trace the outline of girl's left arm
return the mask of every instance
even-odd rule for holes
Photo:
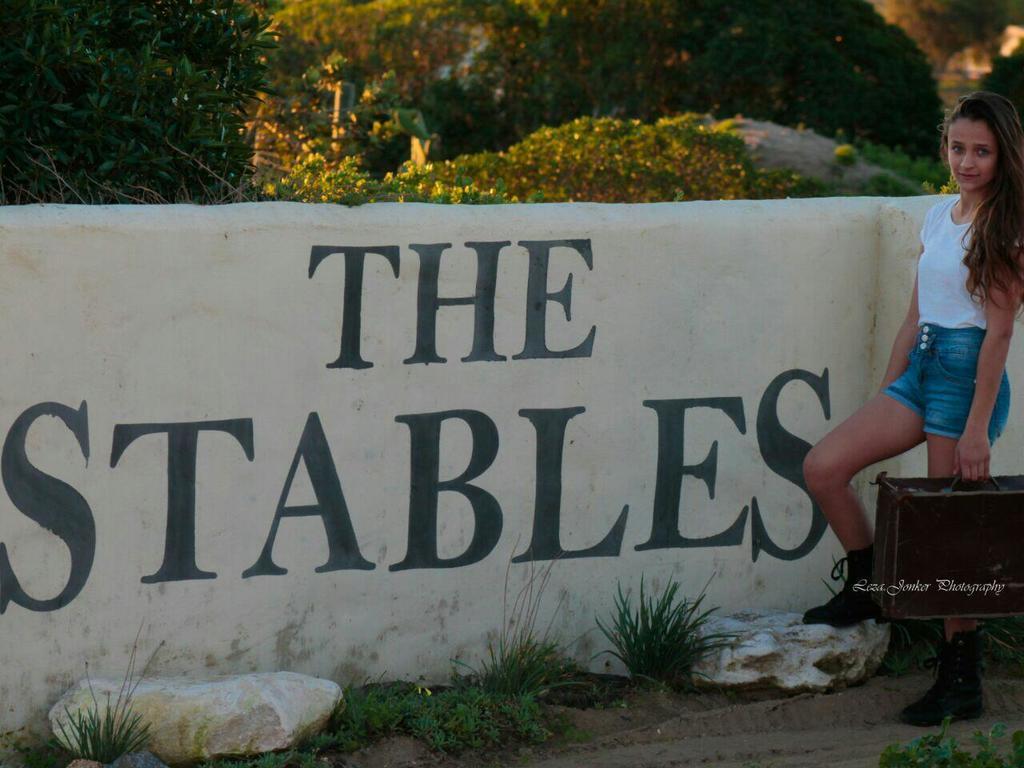
[[[958,442],[954,458],[954,474],[959,474],[964,480],[980,480],[989,477],[990,446],[988,440],[988,426],[1000,386],[1013,332],[1014,319],[1021,300],[1021,288],[1011,281],[1009,289],[1004,291],[994,286],[990,288],[985,305],[987,331],[979,351],[974,396],[964,432]]]

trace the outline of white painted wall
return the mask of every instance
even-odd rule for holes
[[[762,410],[797,440],[782,451],[791,458],[855,410],[877,389],[912,287],[919,224],[933,199],[844,199],[625,205],[442,206],[382,204],[351,208],[277,203],[210,207],[26,207],[0,209],[0,437],[30,406],[51,401],[75,410],[87,402],[88,462],[72,432],[57,418],[43,417],[30,428],[25,452],[32,465],[72,486],[87,502],[96,526],[95,558],[82,592],[58,611],[30,611],[14,600],[0,617],[0,731],[11,737],[44,728],[42,713],[86,668],[94,675],[120,675],[139,626],[143,660],[157,650],[151,673],[192,675],[286,669],[358,683],[370,677],[447,679],[452,658],[475,664],[502,621],[506,570],[512,600],[532,568],[508,561],[527,548],[533,526],[536,432],[520,409],[586,408],[567,423],[562,478],[561,539],[566,550],[595,546],[629,506],[619,555],[556,561],[543,600],[540,616],[582,661],[606,647],[593,618],[609,615],[617,582],[635,590],[642,575],[658,588],[674,577],[691,597],[709,581],[707,605],[803,610],[829,596],[821,581],[842,549],[829,531],[808,556],[791,561],[752,552],[750,516],[737,546],[636,550],[651,537],[658,459],[658,418],[644,400],[739,398],[745,432],[722,409],[691,409],[685,419],[684,463],[699,464],[717,442],[715,495],[696,477],[683,478],[678,530],[691,539],[723,532],[755,498],[769,535],[783,549],[806,539],[812,507],[805,493],[767,465],[758,431],[759,404],[773,380],[791,370],[827,378],[828,416],[808,382],[793,380]],[[406,555],[410,510],[410,428],[395,417],[457,409],[478,410],[494,423],[500,440],[495,460],[474,483],[499,500],[504,524],[497,545],[481,561],[458,568],[388,570]],[[317,573],[329,553],[319,517],[284,518],[272,557],[288,573],[242,578],[263,548],[309,413],[319,414],[362,555],[374,568]],[[195,564],[217,578],[143,584],[163,563],[167,522],[167,438],[141,436],[111,465],[115,425],[251,418],[253,460],[230,435],[207,431],[198,438]],[[472,349],[473,307],[441,307],[436,343],[444,364],[403,364],[415,348],[419,259],[410,244],[453,243],[440,268],[440,296],[472,295],[477,271],[468,241],[504,241],[496,287],[495,349],[505,362],[459,362]],[[589,240],[594,268],[568,247],[553,250],[547,289],[555,293],[572,275],[571,320],[554,301],[547,304],[548,344],[570,349],[596,328],[591,356],[572,359],[511,359],[524,348],[528,260],[524,240]],[[69,578],[69,548],[13,504],[0,499],[0,537],[20,586],[39,601],[57,596]],[[344,259],[330,255],[309,276],[312,246],[395,245],[400,249],[399,278],[380,255],[366,260],[361,347],[370,369],[327,368],[339,356]],[[466,497],[447,491],[439,499],[440,556],[464,552],[474,531]],[[440,478],[452,478],[465,470],[471,450],[467,425],[454,420],[441,427]],[[993,472],[1013,473],[1022,442],[1015,396],[1010,423],[994,453]],[[924,448],[863,473],[858,483],[872,505],[866,481],[884,467],[894,474],[924,474]],[[313,489],[301,465],[287,503],[313,504]],[[1019,344],[1010,354],[1010,380],[1022,380]]]

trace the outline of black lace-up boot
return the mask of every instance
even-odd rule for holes
[[[978,718],[982,713],[981,660],[981,644],[979,630],[955,633],[950,641],[944,640],[938,656],[925,661],[925,667],[937,668],[937,678],[931,689],[920,699],[905,708],[901,714],[901,720],[906,723],[919,726],[938,726],[948,715],[954,720]]]
[[[881,608],[872,600],[870,590],[854,590],[854,585],[864,585],[871,583],[874,551],[872,545],[863,549],[850,551],[847,556],[839,560],[833,568],[831,575],[834,582],[844,578],[843,566],[848,564],[848,572],[845,576],[843,587],[826,604],[808,610],[803,617],[803,624],[826,624],[836,627],[849,626],[871,618],[881,619]]]

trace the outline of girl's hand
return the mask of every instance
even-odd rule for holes
[[[958,475],[964,480],[986,480],[989,476],[990,447],[986,435],[979,432],[964,432],[957,443],[954,453],[954,475]]]

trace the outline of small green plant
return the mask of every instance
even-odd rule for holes
[[[116,699],[112,704],[108,692],[102,707],[86,671],[86,676],[92,701],[92,706],[72,712],[65,706],[66,721],[58,721],[53,744],[67,752],[73,757],[106,763],[110,763],[127,753],[138,751],[147,745],[150,737],[149,724],[143,721],[142,715],[132,711],[132,698],[144,674],[134,679],[139,636],[137,635],[130,654],[128,666]]]
[[[856,146],[859,154],[866,161],[890,171],[905,180],[910,187],[920,187],[923,191],[926,184],[932,189],[938,188],[950,177],[949,169],[936,157],[912,157],[900,149],[877,144],[864,140],[858,140]]]
[[[990,659],[1017,665],[1024,669],[1024,617],[1019,616],[986,619],[982,625],[986,652]]]
[[[979,749],[975,754],[962,749],[955,738],[947,735],[950,721],[947,717],[938,733],[928,734],[913,740],[906,745],[889,745],[880,756],[879,768],[1019,768],[1024,767],[1024,731],[1015,731],[1011,738],[1010,752],[1003,756],[997,743],[1005,736],[1007,728],[1003,723],[996,723],[987,734],[977,731],[972,736]]]
[[[698,613],[705,594],[704,589],[693,602],[683,599],[677,602],[678,584],[671,580],[657,599],[645,594],[644,578],[641,577],[638,605],[634,610],[630,597],[624,594],[619,583],[615,603],[615,610],[609,627],[598,618],[598,627],[615,649],[606,652],[623,662],[631,676],[669,683],[686,681],[691,674],[693,666],[706,654],[725,645],[732,636],[727,633],[700,633],[701,629],[715,608]]]
[[[897,677],[922,668],[925,660],[936,655],[943,638],[943,624],[941,620],[895,620],[890,625],[891,629],[889,645],[880,668],[881,673],[890,676]]]
[[[465,685],[434,693],[406,682],[345,690],[346,708],[332,719],[331,743],[344,751],[355,750],[377,739],[397,734],[406,734],[422,740],[434,749],[443,752],[457,752],[465,749],[488,747],[512,740],[540,742],[549,736],[539,704],[530,696],[505,697],[485,692],[477,687]]]
[[[550,625],[538,635],[536,627],[542,597],[550,577],[551,569],[556,561],[552,560],[540,573],[531,572],[509,608],[508,602],[511,561],[505,573],[502,629],[496,638],[488,643],[486,659],[476,668],[470,667],[472,680],[486,692],[502,696],[520,696],[539,697],[553,688],[572,684],[579,673],[578,667],[566,658],[559,643],[549,637]]]
[[[834,151],[835,160],[838,164],[846,166],[851,166],[855,164],[857,160],[857,151],[855,147],[848,143],[844,143],[837,146]]]

